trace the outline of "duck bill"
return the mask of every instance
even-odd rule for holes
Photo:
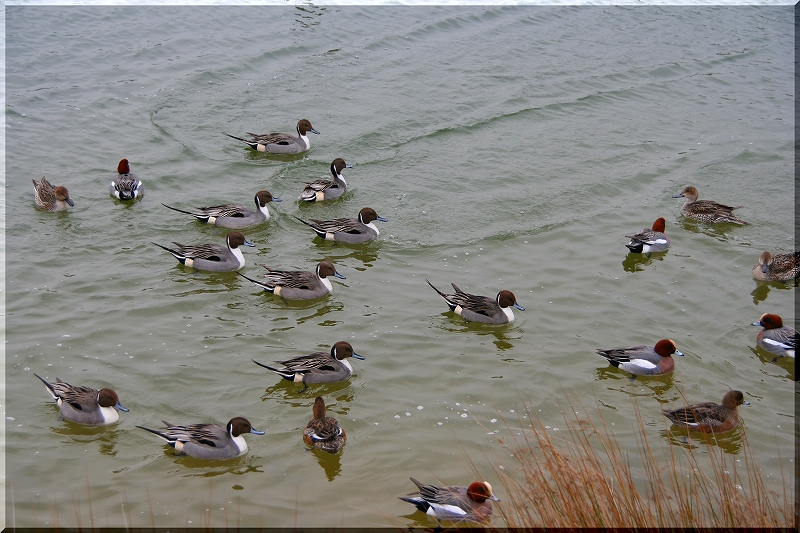
[[[345,168],[352,168],[355,166],[352,164],[347,164],[346,163]]]
[[[320,134],[320,132],[312,128],[312,129],[308,130],[311,132],[315,134]]]
[[[674,195],[671,197],[676,198],[683,197],[685,196],[681,193]]]
[[[246,239],[245,238],[244,245],[246,246],[253,247],[257,246],[256,245]]]
[[[501,500],[493,494],[490,497],[493,501],[498,502],[502,501]]]
[[[761,322],[760,321],[756,321],[751,324],[753,326],[762,326]]]
[[[385,218],[380,216],[377,216],[377,220],[383,222],[388,222],[388,219]]]
[[[342,275],[337,272],[334,272],[334,277],[341,279],[346,279],[346,277]]]
[[[264,431],[260,431],[253,428],[251,428],[250,433],[258,435],[264,435],[265,433]]]
[[[676,350],[675,353],[675,355],[682,356],[684,356],[684,354],[678,350]]]
[[[272,201],[275,202],[282,202],[282,198],[274,197],[273,195]]]
[[[752,404],[748,401],[743,401],[742,405],[746,406],[750,406]]]
[[[123,406],[121,403],[117,402],[114,407],[119,410],[123,411],[124,412],[129,412],[129,409]]]
[[[365,357],[358,354],[354,352],[352,355],[352,357],[360,360],[365,360]]]
[[[520,305],[519,304],[515,302],[513,305],[513,307],[517,308],[519,310],[525,311],[525,308]]]
[[[74,207],[75,204],[74,203],[72,199],[68,197],[65,201],[71,206]]]

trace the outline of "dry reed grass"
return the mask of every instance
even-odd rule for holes
[[[713,438],[705,441],[707,454],[702,467],[691,447],[661,446],[654,451],[647,439],[642,417],[636,407],[639,457],[624,452],[604,422],[599,426],[575,415],[571,407],[572,421],[564,414],[568,431],[549,432],[531,409],[525,406],[526,417],[519,416],[523,431],[512,430],[509,438],[498,439],[511,450],[516,463],[515,467],[496,470],[503,486],[502,503],[494,508],[510,529],[523,528],[789,528],[796,527],[795,516],[784,478],[784,494],[780,495],[765,486],[756,460],[743,435],[742,460],[745,472],[741,474],[735,460],[713,444]]]

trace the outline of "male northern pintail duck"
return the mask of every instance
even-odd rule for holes
[[[309,446],[333,454],[338,452],[344,445],[346,441],[346,433],[335,418],[326,416],[326,406],[322,397],[316,396],[313,407],[313,417],[308,423],[303,433],[303,440]]]
[[[344,168],[353,168],[353,164],[348,164],[341,158],[337,158],[331,164],[330,168],[333,176],[333,180],[316,180],[307,184],[298,199],[309,202],[329,200],[335,199],[341,196],[346,190],[346,182],[341,173]]]
[[[311,124],[307,119],[301,119],[297,125],[298,137],[285,133],[255,134],[248,132],[247,134],[251,136],[250,140],[245,139],[227,134],[230,137],[244,142],[251,148],[260,152],[282,154],[291,154],[304,152],[310,149],[310,139],[305,135],[309,132],[316,134],[320,134],[320,132],[314,129]]]
[[[662,414],[676,425],[680,427],[705,433],[715,433],[729,431],[738,425],[739,421],[738,406],[743,404],[749,407],[750,403],[744,400],[742,391],[732,390],[725,394],[721,405],[711,402],[706,402],[671,410],[664,410]]]
[[[310,227],[323,239],[350,244],[356,244],[370,241],[379,235],[379,231],[373,222],[377,221],[387,222],[385,218],[378,216],[374,209],[366,207],[359,212],[358,218],[343,218],[324,221],[313,219],[309,222],[296,217],[299,221]]]
[[[50,383],[38,375],[33,374],[44,383],[48,391],[58,405],[63,418],[80,424],[91,425],[109,425],[118,422],[119,416],[117,409],[126,412],[130,411],[120,404],[118,396],[114,390],[107,388],[99,390],[84,386],[73,386],[56,377],[56,383]]]
[[[182,213],[191,215],[201,222],[231,229],[241,229],[264,222],[271,217],[267,206],[271,202],[282,202],[281,198],[275,197],[268,191],[260,191],[255,194],[254,200],[256,207],[255,211],[239,204],[229,204],[207,207],[199,207],[197,213],[178,209],[162,203],[165,207]]]
[[[452,311],[470,321],[492,324],[504,324],[512,322],[515,318],[511,306],[524,311],[525,309],[517,303],[514,295],[511,291],[503,290],[498,293],[495,299],[485,296],[479,296],[466,293],[451,282],[456,294],[446,294],[439,290],[426,279],[427,283],[443,298]]]
[[[492,515],[492,503],[488,500],[501,501],[493,494],[491,485],[485,481],[475,481],[467,487],[457,486],[438,487],[433,485],[424,485],[412,477],[411,481],[418,487],[418,493],[412,493],[408,495],[419,494],[413,497],[399,497],[399,499],[413,504],[421,511],[439,520],[446,520],[454,522],[466,521],[481,522],[486,520]]]
[[[161,430],[156,430],[140,426],[135,427],[151,432],[165,441],[179,453],[202,459],[230,459],[241,455],[247,452],[248,446],[242,434],[250,433],[263,436],[265,432],[254,429],[245,417],[233,417],[225,427],[215,424],[196,424],[184,426],[177,426],[165,421],[161,421],[166,427]]]
[[[329,352],[316,352],[287,360],[275,362],[284,366],[284,369],[277,369],[253,360],[253,362],[276,373],[287,380],[306,384],[329,383],[341,381],[350,377],[353,370],[346,358],[353,357],[364,361],[365,357],[355,353],[351,345],[344,341],[337,341]]]
[[[239,246],[243,245],[252,247],[256,246],[247,240],[240,232],[230,232],[226,238],[226,247],[218,244],[185,245],[172,241],[178,248],[177,250],[153,243],[172,254],[179,262],[188,267],[206,271],[224,272],[235,271],[245,266],[245,259]]]
[[[670,239],[665,233],[665,220],[662,216],[653,223],[652,229],[645,228],[641,230],[633,236],[626,236],[630,241],[626,246],[631,252],[648,254],[652,252],[659,252],[666,251],[670,245]]]
[[[759,258],[758,264],[753,268],[752,273],[755,279],[763,281],[791,281],[800,275],[800,252],[774,255],[767,251],[764,251]]]
[[[743,206],[737,206],[733,207],[725,205],[709,200],[697,200],[698,196],[698,192],[696,188],[692,186],[688,186],[679,193],[673,196],[675,198],[682,197],[686,198],[686,203],[682,206],[681,211],[684,216],[701,222],[726,222],[743,225],[748,223],[736,217],[731,211],[741,208]]]
[[[674,341],[667,339],[659,340],[654,346],[647,346],[641,345],[628,348],[602,349],[596,349],[598,354],[608,359],[609,363],[630,373],[634,376],[639,375],[658,375],[672,372],[674,368],[674,360],[672,354],[683,356],[684,354],[678,350]]]
[[[49,183],[43,175],[39,182],[32,180],[34,188],[36,206],[46,211],[60,211],[65,210],[75,205],[69,195],[67,188],[63,186],[56,187]]]
[[[110,195],[120,200],[134,200],[143,197],[144,193],[144,186],[138,176],[130,172],[130,168],[128,159],[123,159],[119,162],[117,170],[118,174],[110,184]]]
[[[337,272],[333,264],[323,261],[318,264],[315,272],[305,271],[287,271],[273,270],[265,266],[268,272],[265,276],[267,281],[259,281],[248,277],[243,274],[236,272],[241,276],[268,291],[287,300],[302,300],[318,298],[328,294],[333,288],[328,276],[332,276],[342,279],[347,279]]]
[[[783,356],[795,357],[795,350],[798,338],[798,334],[797,330],[791,327],[783,325],[782,318],[775,314],[765,313],[760,317],[759,321],[753,322],[752,326],[760,326],[765,328],[758,333],[757,341],[760,346],[771,353]]]

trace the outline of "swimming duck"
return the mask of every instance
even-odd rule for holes
[[[309,202],[329,200],[335,199],[341,196],[346,190],[346,182],[341,173],[344,168],[353,168],[352,164],[346,164],[342,158],[337,158],[331,164],[330,168],[333,176],[333,180],[316,180],[307,184],[298,199]]]
[[[679,193],[673,196],[674,198],[685,197],[686,201],[681,210],[682,214],[686,217],[692,219],[702,222],[727,222],[742,225],[748,224],[734,215],[731,212],[744,206],[732,207],[708,200],[697,200],[698,196],[698,192],[696,188],[692,186],[688,186]]]
[[[387,222],[385,218],[378,216],[374,209],[365,206],[359,213],[358,218],[342,218],[324,221],[310,218],[310,223],[302,219],[295,217],[299,221],[310,227],[323,239],[350,244],[356,244],[370,241],[379,235],[379,231],[373,222],[377,221]]]
[[[489,500],[500,501],[493,493],[491,485],[485,481],[478,481],[471,483],[468,487],[458,486],[439,487],[432,485],[424,485],[412,477],[411,480],[418,488],[418,496],[398,498],[414,505],[421,511],[439,520],[446,520],[454,522],[466,521],[481,522],[487,520],[492,514],[492,505]],[[412,492],[408,495],[417,494]]]
[[[227,204],[216,206],[196,208],[201,212],[193,212],[181,210],[162,203],[165,207],[182,213],[191,215],[201,222],[232,229],[242,229],[264,222],[271,217],[267,205],[271,202],[282,202],[281,198],[275,197],[268,191],[258,191],[255,195],[254,199],[256,207],[255,211],[239,204]]]
[[[248,277],[243,274],[236,272],[242,277],[256,284],[265,290],[288,300],[302,300],[318,298],[328,294],[333,288],[328,276],[332,276],[342,279],[347,279],[337,272],[333,264],[324,260],[318,264],[315,272],[305,271],[287,271],[273,270],[265,266],[268,272],[265,276],[268,281],[263,282]]]
[[[291,154],[304,152],[310,149],[310,139],[305,135],[309,132],[316,134],[320,134],[320,132],[314,129],[311,124],[307,119],[301,119],[298,123],[296,128],[298,135],[297,137],[287,133],[254,134],[249,132],[247,134],[251,136],[250,140],[245,139],[227,134],[230,137],[244,142],[251,148],[260,152],[282,154]]]
[[[245,417],[233,417],[225,427],[215,424],[206,423],[181,426],[174,425],[166,421],[161,421],[166,427],[161,430],[156,430],[140,426],[135,426],[152,433],[165,441],[179,454],[183,454],[202,459],[229,459],[242,455],[248,451],[248,445],[242,435],[248,433],[264,436],[265,432],[254,429]]]
[[[676,409],[663,411],[664,416],[676,425],[683,428],[706,433],[716,433],[728,431],[737,426],[739,422],[738,405],[744,405],[748,406],[751,404],[743,399],[743,392],[736,390],[731,390],[724,395],[721,405],[711,402],[705,402]]]
[[[769,251],[764,251],[759,258],[758,264],[753,268],[752,273],[754,278],[761,281],[790,281],[798,277],[800,273],[800,252],[772,255]]]
[[[39,182],[32,180],[34,188],[36,206],[43,210],[52,212],[65,210],[75,205],[73,201],[70,197],[66,187],[62,186],[55,187],[43,176]]]
[[[757,341],[760,346],[771,353],[782,356],[795,357],[795,350],[798,338],[798,332],[794,328],[783,325],[781,317],[775,314],[765,313],[760,318],[760,320],[752,323],[753,326],[760,326],[765,328],[758,333]]]
[[[222,272],[235,271],[245,266],[245,260],[239,246],[243,245],[252,247],[256,246],[247,240],[240,232],[230,232],[226,238],[226,246],[215,244],[185,245],[172,241],[178,248],[177,250],[169,248],[153,242],[157,246],[171,253],[181,264],[198,270]]]
[[[511,291],[503,290],[498,293],[495,299],[485,296],[479,296],[466,293],[460,289],[453,283],[451,284],[456,294],[446,294],[439,290],[426,279],[427,283],[443,298],[452,311],[470,321],[492,324],[504,324],[512,322],[515,318],[511,306],[524,311],[525,309],[517,303],[514,295]]]
[[[326,406],[322,397],[316,396],[313,407],[313,417],[308,423],[303,433],[303,440],[309,446],[330,453],[337,453],[344,445],[346,441],[346,433],[335,418],[326,416]]]
[[[664,233],[665,229],[665,220],[662,216],[653,223],[652,229],[645,228],[641,230],[633,236],[626,236],[630,241],[626,246],[632,253],[643,253],[648,254],[652,252],[659,252],[666,251],[670,245],[669,237]]]
[[[105,388],[98,390],[84,386],[73,386],[56,377],[56,383],[51,383],[34,373],[45,385],[48,391],[58,405],[62,417],[73,422],[86,425],[109,425],[118,422],[119,418],[118,410],[125,412],[130,411],[119,402],[118,394],[110,388]]]
[[[144,194],[144,187],[138,176],[130,172],[130,168],[128,159],[122,159],[118,165],[118,175],[111,181],[109,189],[111,196],[123,201],[128,200],[140,199]]]
[[[674,360],[671,355],[683,356],[684,354],[678,350],[674,341],[667,339],[659,340],[654,346],[647,346],[641,345],[628,348],[602,349],[597,349],[596,352],[607,359],[610,364],[631,373],[633,377],[637,375],[658,375],[672,372],[674,368]]]
[[[334,344],[329,352],[316,352],[287,360],[275,362],[284,366],[284,369],[277,369],[253,360],[253,362],[276,373],[287,380],[306,384],[331,383],[341,381],[350,377],[353,370],[347,358],[351,357],[362,360],[366,359],[355,352],[350,344],[344,341],[339,341]]]

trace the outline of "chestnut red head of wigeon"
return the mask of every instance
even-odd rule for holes
[[[669,357],[674,354],[684,355],[678,351],[677,346],[674,341],[668,339],[664,339],[657,342],[654,347],[655,352],[663,357]]]
[[[662,217],[656,220],[653,224],[652,229],[654,231],[663,233],[665,230],[665,219]]]
[[[124,158],[119,162],[118,167],[118,173],[121,174],[128,174],[130,173],[130,169],[128,160]]]

